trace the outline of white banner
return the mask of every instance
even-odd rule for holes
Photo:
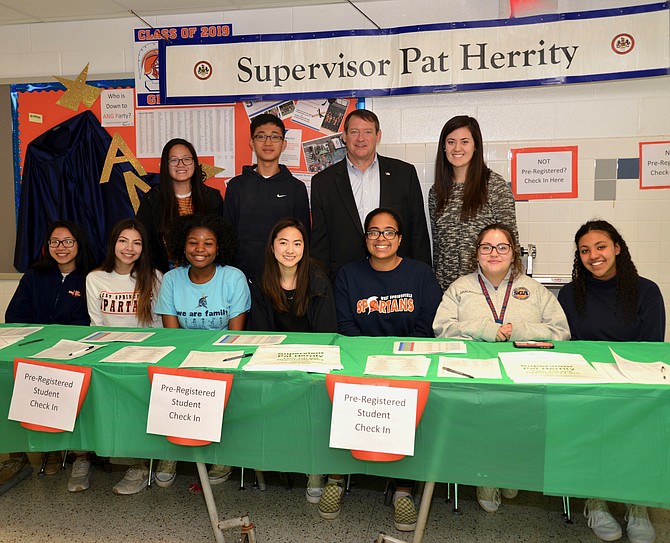
[[[287,98],[390,95],[554,84],[666,75],[670,72],[669,20],[667,2],[645,6],[565,14],[554,14],[516,19],[442,24],[377,31],[350,31],[289,35],[243,36],[198,43],[160,42],[160,64],[166,68],[160,73],[161,99],[164,104],[212,103],[246,100],[273,100]]]

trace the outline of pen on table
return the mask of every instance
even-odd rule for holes
[[[443,365],[443,369],[448,372],[459,375],[465,377],[474,379],[474,376],[459,371],[448,367]]]
[[[89,346],[80,350],[69,353],[68,356],[73,356],[76,354],[78,354],[83,353],[95,348],[95,345],[89,345]]]
[[[38,342],[43,341],[43,338],[37,338],[39,339],[35,339],[21,343],[18,344],[18,346],[23,346]]]
[[[228,361],[236,360],[252,356],[254,354],[252,353],[246,353],[244,354],[231,357],[225,358],[221,361],[225,362]]]

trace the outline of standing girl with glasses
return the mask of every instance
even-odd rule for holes
[[[487,226],[479,232],[472,253],[478,264],[478,270],[453,282],[446,291],[438,308],[433,325],[436,337],[491,341],[570,340],[570,333],[565,315],[555,296],[542,285],[522,272],[522,264],[516,240],[510,228],[500,223]],[[498,510],[502,496],[510,500],[517,496],[519,490],[490,487],[477,487],[477,500],[483,510],[493,513]]]
[[[472,249],[477,233],[484,227],[493,223],[504,223],[518,240],[514,199],[509,184],[498,174],[488,168],[484,162],[482,134],[478,122],[472,116],[455,116],[444,125],[438,141],[434,184],[429,191],[429,212],[433,243],[433,268],[443,290],[459,277],[475,270],[476,262],[473,258]]]
[[[92,266],[92,260],[84,230],[76,223],[65,220],[52,223],[47,230],[44,240],[42,258],[23,275],[6,311],[5,323],[89,325],[84,287],[86,274]],[[10,458],[0,465],[0,486],[11,485],[30,475],[33,469],[26,453],[10,453]],[[49,452],[44,472],[51,476],[61,469],[62,459],[60,453]]]
[[[168,257],[167,246],[167,235],[176,217],[192,214],[222,214],[223,200],[220,192],[216,189],[206,186],[203,182],[205,178],[195,150],[191,143],[183,139],[176,138],[169,141],[163,148],[160,166],[160,183],[152,188],[142,199],[136,217],[144,226],[148,234],[146,244],[150,250],[154,266],[164,274],[172,267]]]

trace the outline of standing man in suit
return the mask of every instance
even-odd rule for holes
[[[369,212],[379,207],[392,208],[399,213],[405,226],[402,243],[398,251],[399,255],[431,264],[430,244],[421,189],[415,167],[403,161],[378,155],[376,148],[382,136],[377,116],[371,111],[359,109],[351,112],[345,120],[343,138],[347,151],[346,158],[315,175],[312,180],[311,198],[312,210],[312,235],[311,244],[312,256],[320,260],[328,267],[332,281],[342,265],[366,258],[363,231],[364,219]]]

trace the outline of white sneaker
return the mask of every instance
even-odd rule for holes
[[[224,482],[228,480],[232,473],[232,467],[225,465],[212,465],[208,473],[210,485],[216,485]]]
[[[646,506],[628,504],[625,519],[628,522],[626,532],[631,543],[653,543],[656,538],[656,534],[654,528],[649,519]]]
[[[507,499],[515,499],[518,495],[518,489],[509,489],[503,488],[501,491],[502,497],[506,498]]]
[[[171,486],[174,482],[176,478],[176,471],[177,461],[169,460],[160,460],[155,473],[155,482],[157,486],[164,488]]]
[[[584,515],[587,519],[589,526],[597,537],[604,541],[615,541],[621,538],[622,534],[621,528],[617,521],[613,518],[608,509],[607,505],[604,501],[596,499],[587,499],[584,508]]]
[[[130,495],[135,494],[146,488],[148,484],[149,472],[148,468],[142,465],[136,465],[128,469],[123,479],[116,484],[113,488],[113,492],[120,495]]]
[[[501,494],[499,488],[491,487],[477,487],[477,500],[481,507],[486,511],[492,513],[497,511],[501,502]]]
[[[323,476],[320,474],[309,474],[305,494],[307,502],[315,504],[318,504],[322,495],[323,491]]]
[[[90,485],[90,460],[88,455],[76,457],[72,467],[71,475],[68,481],[68,490],[71,492],[79,492],[87,490]]]

